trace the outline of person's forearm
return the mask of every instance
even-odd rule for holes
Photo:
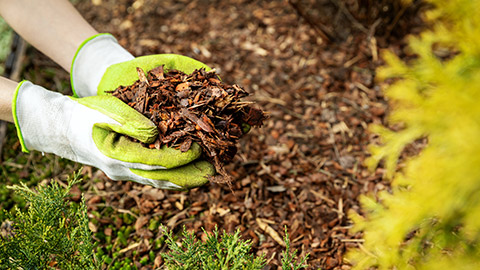
[[[0,77],[0,120],[8,121],[9,122],[13,122],[12,105],[12,101],[15,90],[18,84],[18,82],[13,81],[4,77]]]
[[[70,71],[71,64],[76,51],[83,41],[92,36],[98,33],[90,24],[88,24],[68,0],[0,0],[0,14],[15,31],[21,35],[24,39],[64,68],[65,70]]]

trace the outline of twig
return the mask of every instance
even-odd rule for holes
[[[367,39],[371,39],[375,34],[376,30],[376,28],[381,22],[382,21],[381,18],[378,18],[369,28],[367,36]]]
[[[288,0],[289,4],[293,7],[297,14],[307,22],[320,36],[326,43],[330,43],[334,38],[332,34],[331,34],[326,31],[326,27],[322,25],[318,22],[313,20],[306,14],[303,11],[300,7],[298,3],[292,0]],[[321,29],[324,28],[323,30]]]
[[[141,242],[136,243],[132,244],[125,248],[120,250],[119,253],[121,253],[119,254],[124,253],[139,246],[140,246]]]
[[[386,31],[385,38],[389,38],[392,32],[397,25],[400,20],[405,13],[406,11],[410,9],[411,11],[416,13],[417,11],[426,5],[425,1],[413,1],[413,3],[411,4],[401,4],[402,8],[397,12],[395,17],[390,25],[387,26]]]
[[[396,15],[394,19],[391,24],[387,26],[386,35],[385,35],[387,38],[390,37],[391,33],[399,21],[401,17],[402,17],[409,6],[410,5],[403,5],[401,9]]]
[[[135,214],[129,210],[117,208],[113,208],[120,213],[126,213],[136,218],[137,219],[138,219],[138,215]]]
[[[367,29],[353,16],[345,6],[343,2],[336,0],[331,0],[342,12],[353,25],[355,27],[363,32],[367,34],[368,33],[368,29]]]
[[[342,239],[339,241],[344,242],[348,242],[359,243],[363,243],[366,241],[363,239]]]
[[[375,36],[376,28],[381,22],[381,18],[379,18],[371,25],[368,31],[367,38],[367,39],[369,42],[369,44],[372,56],[372,60],[375,62],[378,61],[377,42]]]

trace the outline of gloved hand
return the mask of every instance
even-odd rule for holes
[[[206,68],[208,71],[210,68],[201,62],[185,56],[173,54],[161,54],[145,56],[134,58],[130,53],[120,46],[112,35],[108,34],[98,34],[86,40],[77,51],[73,61],[70,74],[71,78],[72,90],[76,96],[83,97],[104,94],[104,91],[110,90],[114,90],[121,85],[131,85],[139,78],[135,67],[141,67],[146,73],[157,66],[164,65],[166,70],[175,69],[182,71],[188,74],[199,68]]]
[[[142,184],[146,184],[165,189],[182,189],[191,188],[205,184],[209,180],[205,177],[216,173],[212,165],[204,161],[194,161],[202,154],[199,145],[193,145],[189,151],[183,152],[172,148],[154,149],[145,148],[139,143],[135,143],[121,134],[127,135],[146,143],[152,143],[158,134],[157,128],[151,121],[115,97],[109,96],[94,96],[83,98],[73,98],[50,91],[24,80],[17,87],[13,102],[13,108],[14,120],[22,147],[22,151],[35,150],[51,153],[78,162],[99,168],[114,180],[131,180]]]

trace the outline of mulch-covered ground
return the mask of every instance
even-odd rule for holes
[[[237,157],[225,168],[234,178],[232,189],[225,185],[211,183],[187,192],[164,191],[126,182],[113,182],[94,168],[86,167],[84,173],[98,180],[85,183],[84,190],[92,220],[91,227],[102,248],[108,245],[108,237],[116,239],[115,229],[130,224],[134,227],[126,236],[120,254],[137,262],[152,251],[157,259],[143,267],[148,270],[161,264],[161,258],[156,254],[165,247],[157,246],[155,240],[162,235],[156,223],[162,223],[178,232],[183,225],[202,237],[202,227],[209,231],[217,227],[230,233],[239,229],[245,239],[251,239],[254,252],[265,255],[272,270],[280,264],[285,225],[288,229],[293,248],[298,250],[300,255],[310,254],[308,262],[312,269],[350,269],[343,257],[347,249],[361,246],[361,234],[349,233],[348,211],[361,212],[357,196],[388,188],[388,182],[382,179],[382,169],[370,173],[362,164],[368,155],[367,146],[376,139],[366,129],[372,123],[383,123],[388,109],[379,83],[375,81],[375,68],[381,64],[381,48],[390,48],[402,56],[403,36],[417,29],[421,22],[415,12],[419,5],[408,8],[386,3],[396,1],[249,1],[245,0],[215,1],[94,0],[77,2],[78,9],[98,31],[111,33],[135,56],[160,53],[174,53],[193,57],[216,69],[225,82],[240,84],[251,94],[250,98],[271,115],[262,128],[255,128],[241,141]],[[54,65],[35,53],[31,55],[29,70],[40,70],[50,66],[58,75],[48,79],[49,84],[32,75],[29,79],[54,89],[64,88],[59,81],[68,77]],[[111,241],[117,246],[123,241]]]

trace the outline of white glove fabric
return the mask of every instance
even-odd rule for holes
[[[118,44],[117,40],[111,34],[99,34],[85,41],[79,48],[73,61],[70,73],[72,90],[76,96],[81,97],[92,96],[97,95],[97,87],[100,82],[103,75],[108,67],[114,64],[134,59],[134,56]]]
[[[24,151],[33,150],[50,153],[81,163],[99,168],[109,177],[114,180],[128,180],[164,189],[180,189],[181,187],[168,181],[158,181],[142,177],[131,172],[130,169],[152,170],[165,169],[165,167],[125,162],[110,158],[101,153],[92,139],[92,128],[95,123],[108,123],[120,125],[118,122],[98,111],[85,106],[68,97],[55,92],[50,91],[24,80],[18,87],[14,101],[14,116],[22,147]]]

